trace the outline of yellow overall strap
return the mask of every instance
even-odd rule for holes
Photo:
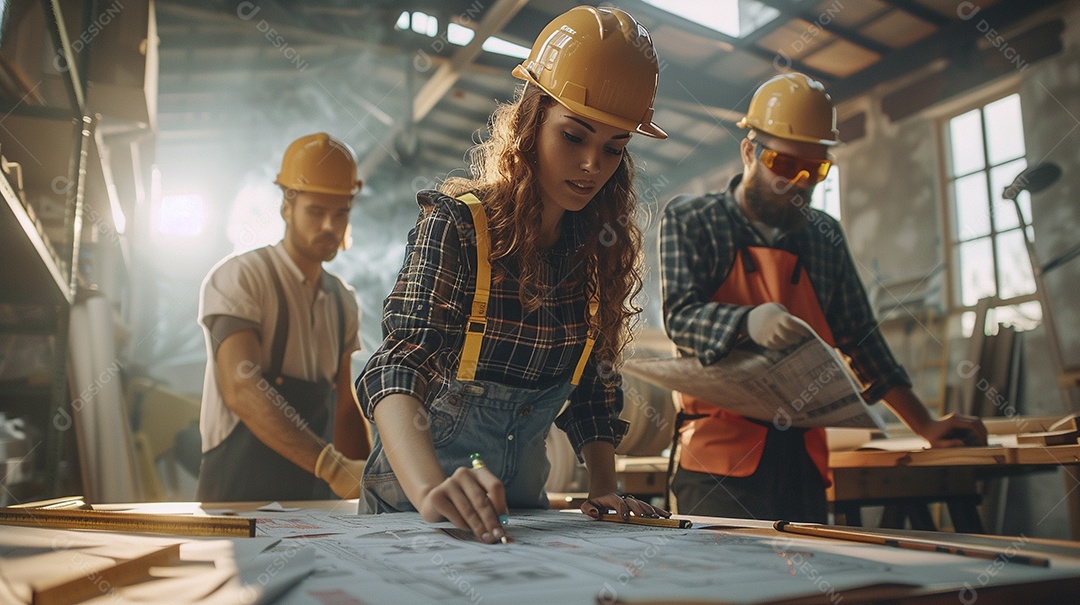
[[[456,198],[466,204],[472,214],[476,243],[477,268],[474,297],[470,314],[468,318],[463,348],[456,378],[460,381],[473,381],[475,377],[483,338],[486,327],[486,314],[490,291],[491,279],[489,257],[490,244],[486,217],[481,201],[474,195],[469,193]]]
[[[579,382],[592,351],[598,332],[595,322],[599,307],[599,303],[598,292],[594,292],[589,300],[587,321],[588,327],[587,338],[584,349],[575,369],[571,382],[575,387]]]
[[[490,243],[486,217],[481,201],[470,193],[456,198],[466,204],[472,214],[477,247],[477,267],[474,297],[470,314],[468,318],[464,342],[457,374],[458,381],[473,381],[475,377],[483,338],[486,328],[486,314],[490,293],[491,278],[489,256]],[[585,346],[574,371],[571,384],[576,386],[579,382],[594,346],[598,331],[595,325],[595,320],[599,307],[598,293],[594,292],[589,300],[587,322],[589,327]]]

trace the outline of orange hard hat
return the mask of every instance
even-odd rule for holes
[[[364,181],[357,178],[357,169],[355,156],[349,145],[323,132],[299,137],[286,148],[279,174],[274,182],[282,187],[293,190],[340,195],[354,195],[360,191]]]
[[[658,83],[659,65],[649,32],[628,13],[613,7],[578,6],[552,20],[538,36],[527,60],[513,69],[513,75],[538,87],[566,108],[580,115],[608,125],[660,139],[668,135],[653,122],[653,105]]]
[[[751,100],[747,114],[736,125],[741,128],[753,129],[778,138],[831,146],[839,143],[839,134],[836,125],[836,112],[831,99],[821,83],[801,73],[793,72],[774,76],[759,87]]]

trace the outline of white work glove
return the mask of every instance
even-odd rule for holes
[[[339,497],[345,499],[357,498],[360,494],[360,481],[365,464],[365,460],[354,460],[347,457],[335,448],[332,443],[328,443],[321,452],[316,462],[315,469],[315,475],[329,484],[333,492]]]
[[[746,321],[748,335],[754,342],[768,349],[779,350],[788,348],[812,336],[812,332],[807,329],[796,317],[787,312],[786,307],[778,303],[771,302],[756,306],[748,313]]]

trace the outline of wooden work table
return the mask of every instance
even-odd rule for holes
[[[1075,481],[1080,475],[1080,444],[1051,446],[1018,444],[1007,436],[1019,427],[1032,432],[1048,429],[1059,417],[1016,417],[984,420],[998,446],[926,449],[907,428],[899,425],[888,427],[893,439],[876,441],[894,448],[889,450],[831,451],[830,462],[834,475],[834,484],[827,493],[839,524],[862,525],[861,508],[865,506],[884,506],[883,527],[902,528],[908,520],[914,529],[935,530],[936,526],[928,508],[929,503],[941,502],[947,504],[956,532],[986,533],[976,507],[982,502],[981,483],[988,479],[1064,468],[1072,539],[1080,541],[1080,488]],[[667,458],[659,456],[641,457],[619,456],[616,461],[617,476],[624,491],[643,498],[664,496]],[[552,507],[577,508],[585,494],[553,494]]]
[[[1080,444],[1054,445],[1019,444],[1003,432],[1023,420],[987,421],[991,434],[991,445],[979,447],[924,449],[916,439],[903,437],[879,441],[887,450],[866,449],[830,452],[829,462],[834,474],[834,484],[828,491],[839,524],[861,525],[860,509],[864,506],[886,506],[882,527],[902,527],[906,518],[915,529],[935,529],[927,507],[931,502],[943,502],[947,505],[956,531],[972,533],[985,533],[976,508],[981,502],[980,482],[987,479],[1064,467],[1072,539],[1080,540],[1080,492],[1077,481],[1080,476]],[[1031,426],[1045,429],[1045,419],[1033,419]],[[889,431],[903,434],[902,430]]]
[[[861,534],[902,541],[931,540],[944,546],[990,551],[992,559],[798,535],[775,530],[771,521],[694,517],[691,530],[645,529],[592,521],[570,512],[534,513],[555,524],[538,526],[524,511],[511,511],[510,532],[517,544],[480,545],[464,534],[422,522],[416,513],[357,517],[355,501],[288,502],[278,511],[251,513],[260,503],[178,503],[101,505],[99,509],[187,515],[223,509],[258,518],[260,538],[233,539],[233,551],[259,552],[245,569],[255,569],[238,594],[250,602],[315,605],[331,603],[463,603],[500,602],[561,604],[711,602],[856,603],[957,603],[1076,602],[1080,597],[1080,544],[1032,539],[861,529]],[[31,556],[47,556],[59,561],[90,560],[77,551],[96,539],[112,545],[112,552],[131,538],[116,532],[92,532],[83,539],[48,540],[49,552],[7,549],[0,563],[16,565]],[[176,603],[198,580],[182,545],[180,567],[188,566],[185,578],[163,576]],[[213,603],[225,588],[199,587],[208,596],[188,603]],[[116,596],[98,582],[97,605],[115,601]],[[115,585],[151,589],[153,578]],[[1024,557],[1043,558],[1043,567],[1022,563]],[[237,555],[225,561],[223,571],[244,560]],[[212,541],[194,544],[196,554],[217,543]],[[764,595],[787,593],[781,600]],[[51,573],[39,565],[36,573]]]
[[[934,449],[917,449],[898,451],[876,450],[841,451],[830,453],[830,467],[835,468],[896,467],[986,466],[1019,465],[1072,465],[1080,463],[1080,444],[1051,446],[1020,444],[1016,445],[991,445],[983,447],[942,448]]]

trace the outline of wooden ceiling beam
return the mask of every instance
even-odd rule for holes
[[[828,10],[818,13],[813,12],[795,4],[789,0],[758,0],[766,5],[781,11],[783,15],[788,15],[802,20],[851,43],[883,56],[894,50],[887,45],[863,35],[857,31],[840,25]]]
[[[990,27],[1002,29],[1044,9],[1059,4],[1063,0],[1005,0],[995,5],[981,10],[967,20],[959,19],[919,42],[886,55],[878,62],[849,77],[840,80],[828,87],[834,101],[839,102],[856,97],[878,85],[901,77],[921,67],[941,59],[951,59],[974,52],[978,39],[986,33],[979,25],[984,22]]]
[[[952,23],[952,19],[936,11],[913,0],[880,0],[890,6],[904,11],[922,20],[930,23],[938,28],[942,28],[946,27]]]
[[[487,9],[475,29],[474,38],[467,46],[461,47],[447,63],[440,66],[436,72],[419,90],[411,104],[411,116],[401,121],[384,137],[383,141],[362,159],[359,168],[359,174],[364,175],[371,174],[388,155],[394,140],[407,133],[407,129],[415,127],[435,106],[460,77],[464,69],[475,60],[482,51],[482,44],[489,37],[498,33],[529,0],[497,0],[494,5]]]
[[[418,122],[424,118],[461,76],[464,68],[473,62],[482,51],[482,44],[491,36],[497,34],[510,19],[525,5],[528,0],[498,0],[484,15],[483,19],[475,30],[475,34],[471,42],[457,50],[448,62],[440,66],[434,75],[425,82],[413,101],[413,119]]]

